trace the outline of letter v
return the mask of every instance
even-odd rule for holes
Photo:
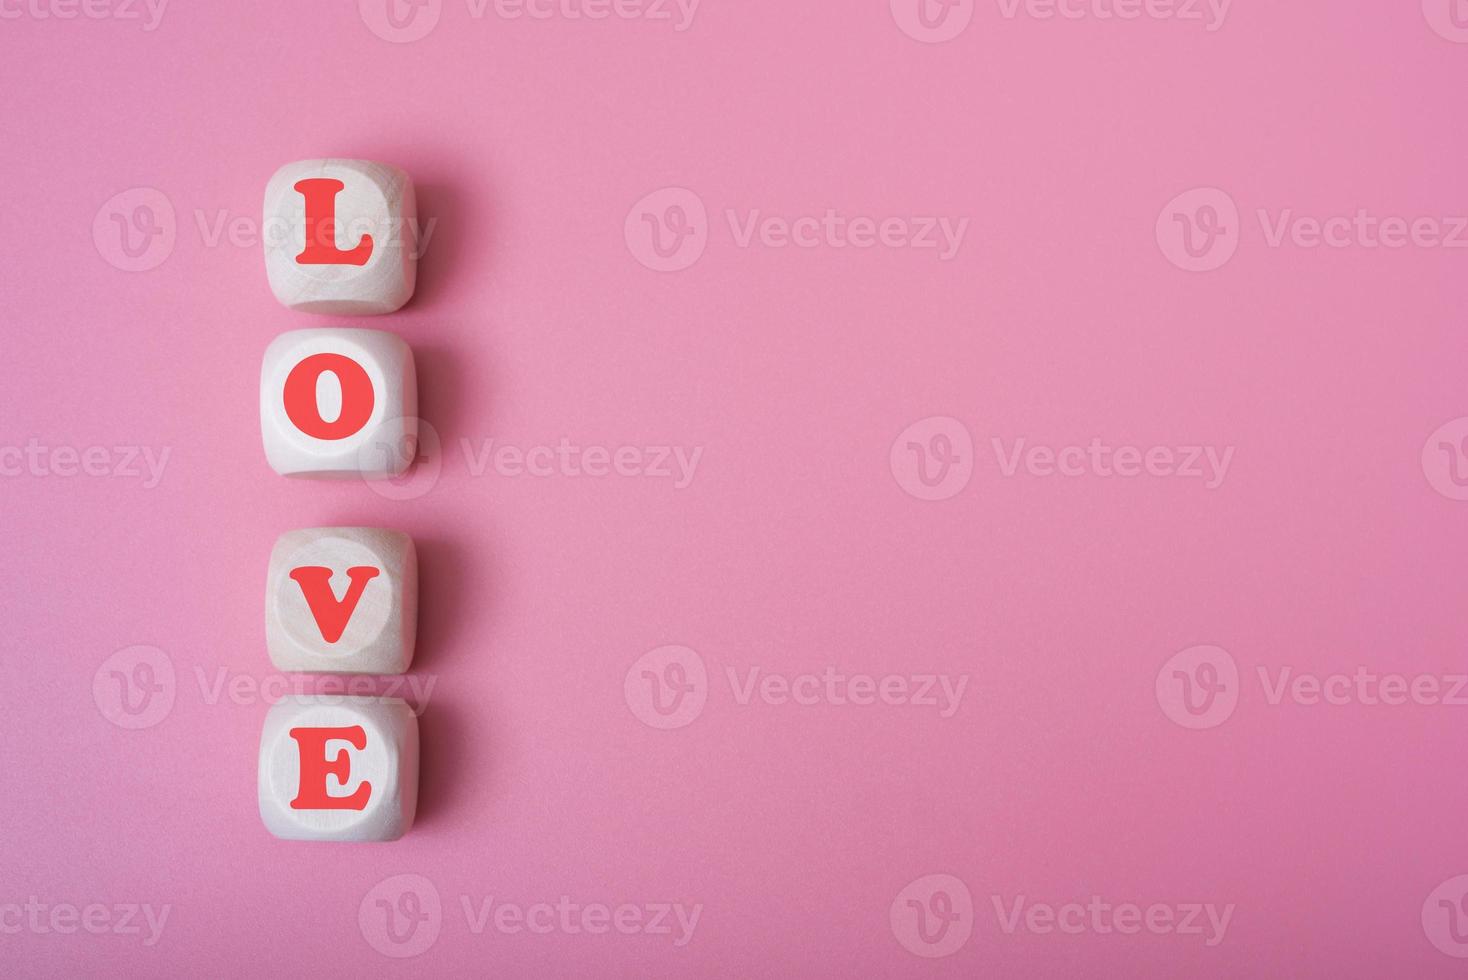
[[[332,573],[329,568],[318,566],[303,566],[291,571],[289,577],[297,582],[326,643],[336,643],[341,637],[367,583],[380,574],[380,569],[368,566],[350,567],[347,572],[350,584],[344,597],[338,601],[331,588],[330,581]]]

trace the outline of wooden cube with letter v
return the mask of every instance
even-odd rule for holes
[[[321,695],[297,695],[284,698],[269,710],[261,740],[258,770],[258,792],[261,817],[269,832],[282,839],[329,841],[392,841],[406,833],[415,818],[418,786],[419,735],[416,715],[402,699]]]
[[[281,535],[271,553],[267,572],[265,613],[267,649],[277,670],[337,674],[402,674],[410,668],[415,648],[418,592],[416,551],[412,539],[404,532],[368,527],[327,527],[290,531]]]

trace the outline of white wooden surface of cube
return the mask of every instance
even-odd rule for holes
[[[268,280],[275,297],[287,307],[304,312],[351,316],[390,313],[402,307],[412,295],[416,279],[416,196],[411,179],[401,169],[372,161],[344,159],[313,159],[286,164],[270,179],[265,192],[263,238]]]
[[[415,547],[409,535],[398,531],[365,527],[327,527],[288,531],[279,537],[270,556],[266,587],[266,640],[271,661],[277,670],[322,673],[398,675],[407,671],[413,658],[416,634],[418,573]]]
[[[259,807],[264,824],[275,837],[294,840],[383,841],[399,839],[411,827],[416,813],[419,763],[418,718],[402,699],[294,694],[273,705],[266,716],[261,740],[258,770]]]
[[[411,349],[398,336],[379,330],[334,327],[291,331],[280,335],[265,350],[261,376],[261,423],[265,454],[274,471],[287,476],[323,478],[361,477],[379,479],[397,476],[410,466],[416,453],[418,427],[416,374]]]

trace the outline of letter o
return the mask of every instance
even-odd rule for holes
[[[370,419],[375,403],[375,395],[372,382],[364,368],[352,358],[336,353],[318,353],[305,358],[293,367],[285,381],[283,396],[285,411],[291,422],[304,434],[321,440],[338,440],[350,437],[360,431]],[[337,376],[341,390],[341,412],[335,421],[328,422],[321,417],[317,397],[317,385],[320,375],[329,372]]]

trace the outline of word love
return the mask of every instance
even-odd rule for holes
[[[416,457],[416,372],[410,347],[391,333],[348,326],[288,331],[271,342],[264,354],[259,386],[262,436],[267,461],[278,474],[295,477],[385,479],[404,473]],[[395,840],[411,828],[416,812],[419,753],[417,716],[405,701],[397,698],[297,694],[282,699],[267,712],[258,755],[258,801],[263,824],[278,838],[305,840]],[[371,315],[395,312],[411,297],[416,281],[416,199],[412,182],[402,170],[372,161],[321,159],[286,164],[266,184],[263,225],[290,231],[264,239],[267,278],[277,300],[292,310],[338,315]],[[271,661],[281,671],[339,674],[402,675],[411,665],[417,636],[417,558],[413,540],[401,532],[365,527],[322,527],[287,532],[278,539],[270,556],[266,581],[266,642]]]

